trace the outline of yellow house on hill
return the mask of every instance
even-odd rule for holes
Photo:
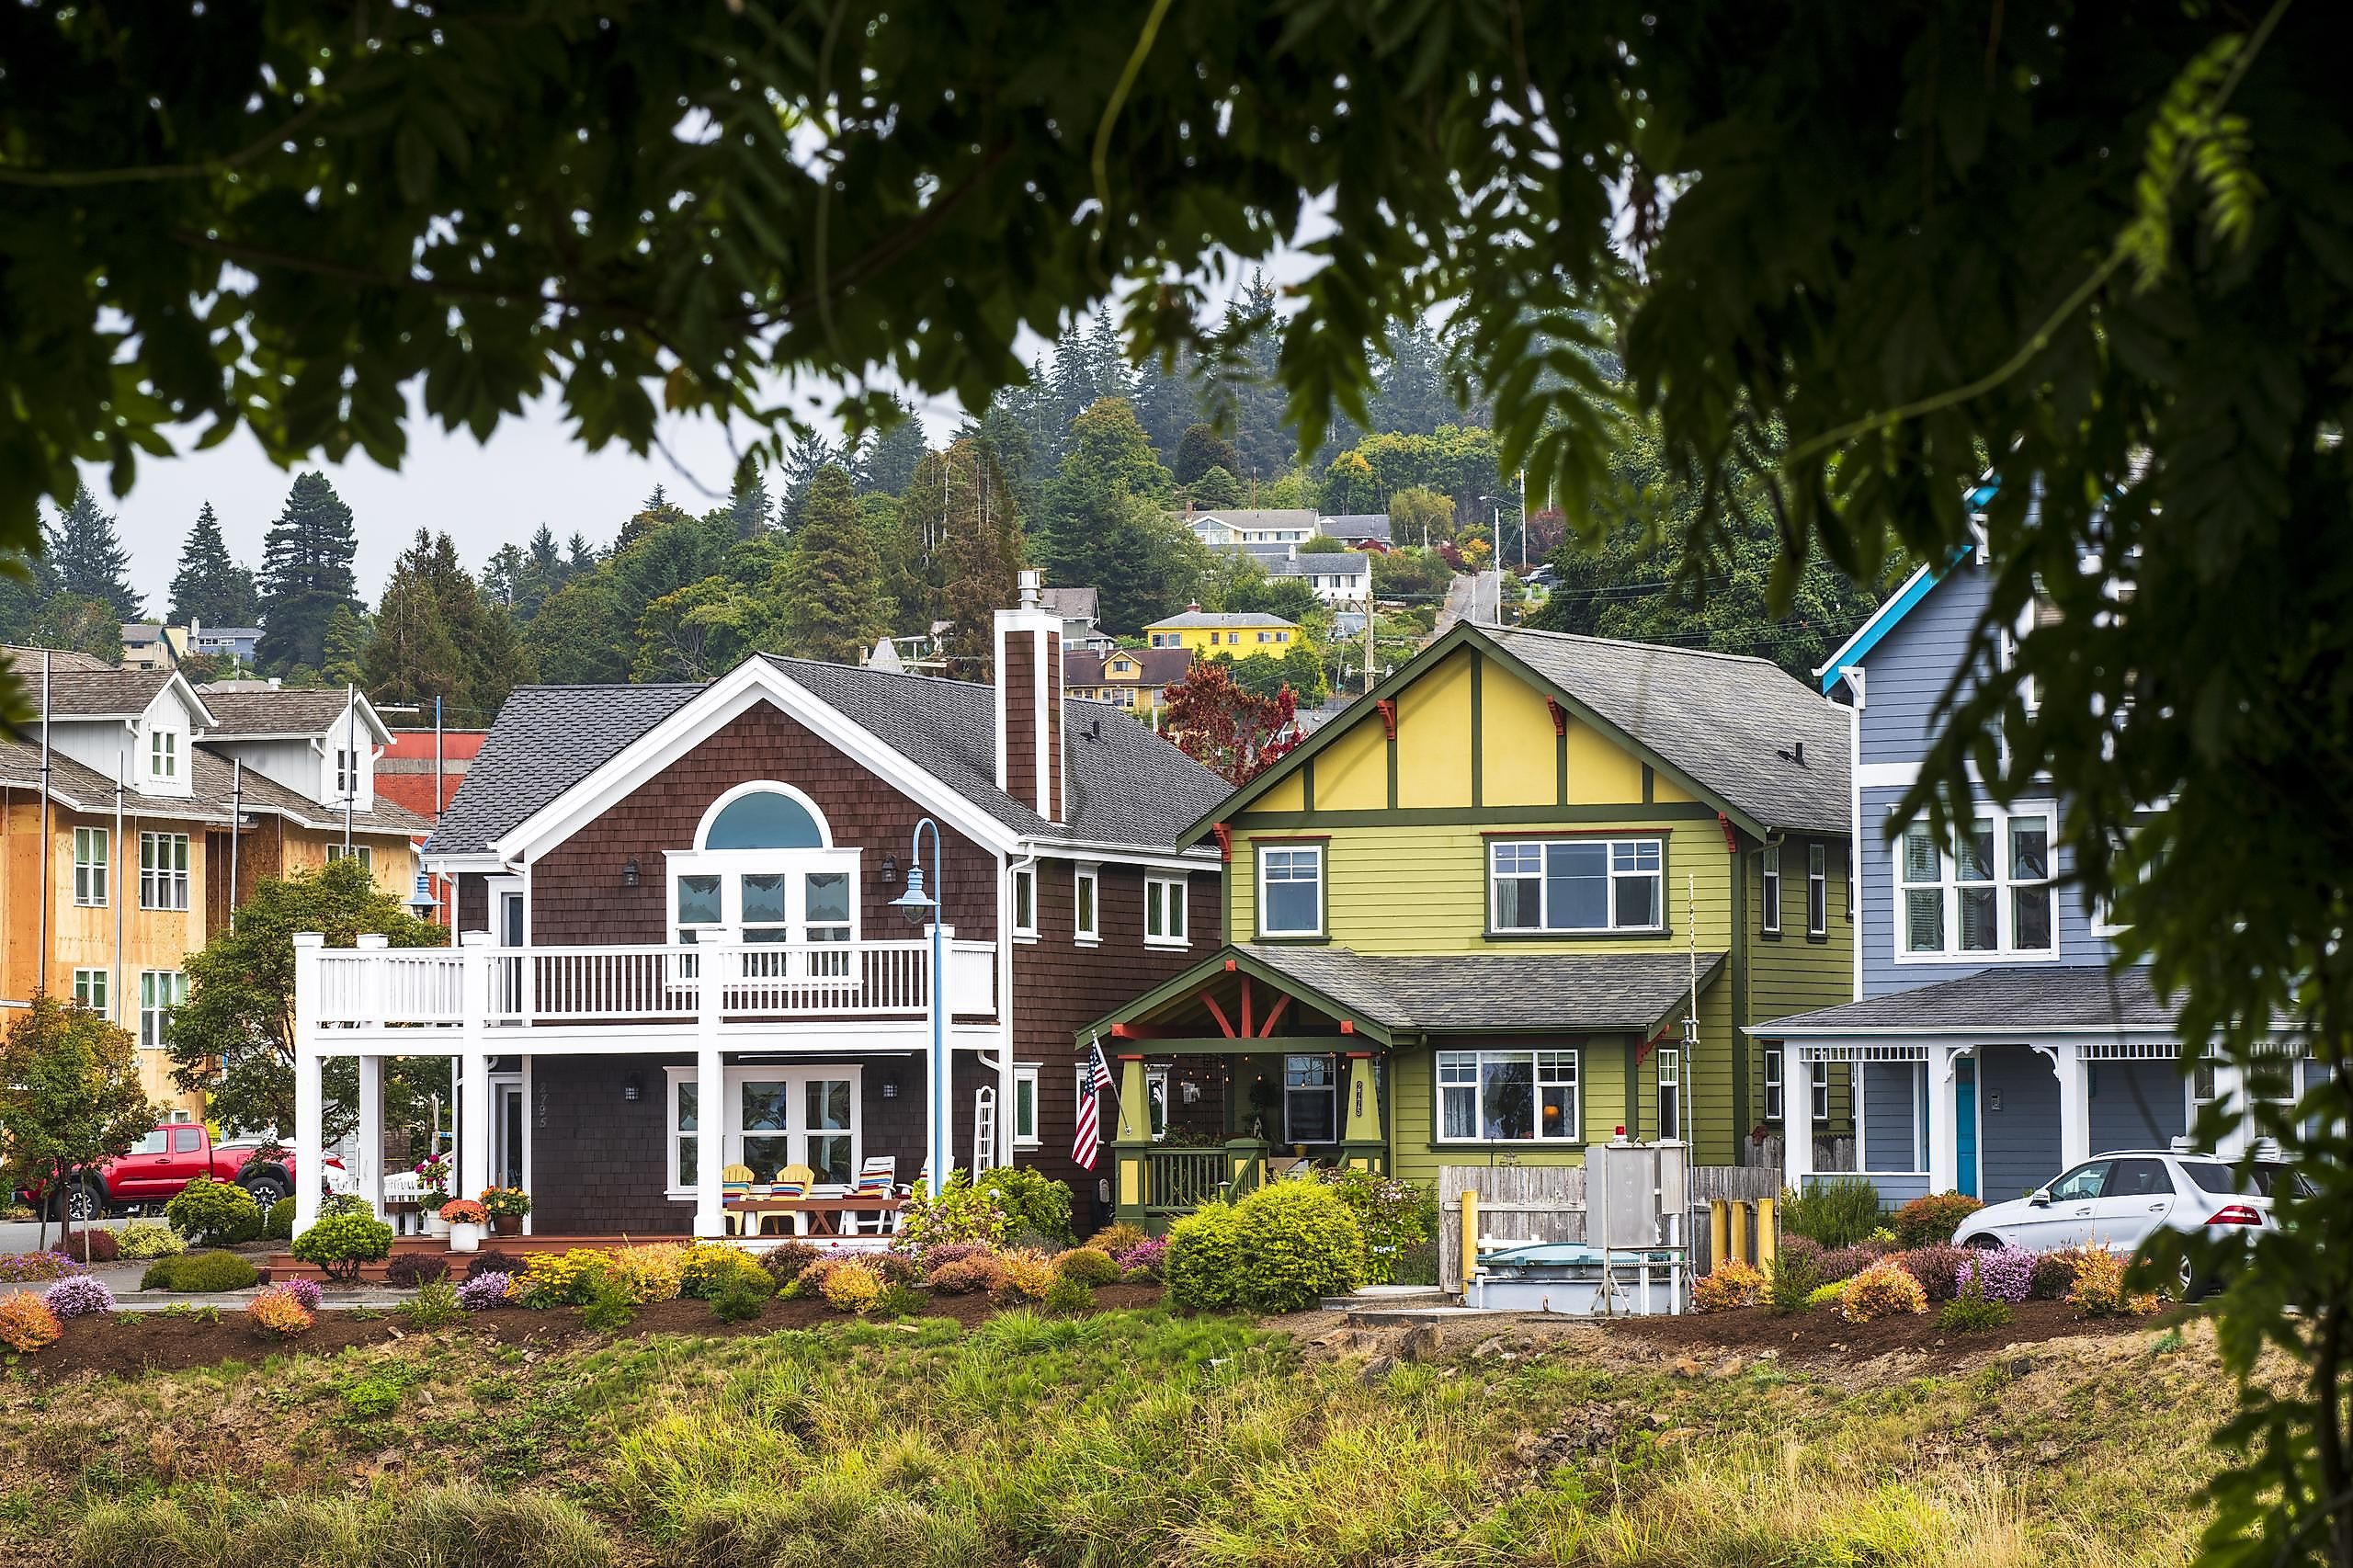
[[[1296,624],[1266,612],[1206,612],[1197,603],[1179,614],[1146,626],[1147,649],[1179,649],[1211,654],[1224,653],[1237,659],[1263,652],[1278,657],[1288,650],[1298,630]]]
[[[1115,1141],[1120,1217],[1163,1224],[1267,1149],[1429,1181],[1442,1164],[1579,1165],[1592,1142],[1684,1137],[1701,1165],[1760,1164],[1792,1084],[1742,1027],[1851,994],[1854,930],[1847,850],[1851,805],[1847,716],[1768,662],[1699,651],[1461,623],[1195,825],[1185,842],[1215,840],[1224,856],[1224,947],[1081,1032],[1121,1064],[1121,1104],[1170,1108],[1158,1134]]]

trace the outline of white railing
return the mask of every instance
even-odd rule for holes
[[[481,1021],[498,1026],[698,1026],[708,1007],[723,1024],[813,1018],[923,1018],[931,999],[929,943],[921,937],[889,941],[451,949],[344,949],[318,952],[313,1023],[330,1028],[461,1026],[467,1019],[467,963],[481,963]],[[949,942],[948,1001],[952,1013],[984,1016],[995,1012],[995,952],[992,943]]]

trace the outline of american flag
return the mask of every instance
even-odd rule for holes
[[[1100,1097],[1114,1081],[1098,1040],[1090,1040],[1086,1088],[1078,1100],[1073,1157],[1079,1165],[1091,1171],[1096,1165],[1100,1152]]]

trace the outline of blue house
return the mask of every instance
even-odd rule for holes
[[[1975,787],[1976,818],[1957,846],[1941,844],[1925,823],[1899,820],[1899,803],[1919,775],[1938,699],[1969,656],[1972,631],[1989,602],[1991,575],[1980,553],[1965,550],[1948,562],[1921,568],[1817,673],[1823,692],[1852,710],[1857,1001],[1751,1028],[1766,1052],[1768,1084],[1782,1084],[1781,1148],[1790,1185],[1829,1171],[1867,1175],[1891,1206],[1931,1191],[1961,1190],[1994,1201],[2022,1195],[2102,1150],[2164,1147],[2188,1130],[2200,1103],[2239,1087],[2226,1067],[2183,1074],[2174,1007],[2154,992],[2144,969],[2115,969],[2114,932],[2075,886],[2055,792],[2029,788],[2006,807]]]

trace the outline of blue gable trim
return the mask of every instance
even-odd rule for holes
[[[1872,649],[1943,577],[1946,572],[1969,551],[1966,546],[1938,569],[1923,564],[1895,595],[1884,602],[1816,674],[1824,695],[1832,693],[1847,671],[1860,664]]]

